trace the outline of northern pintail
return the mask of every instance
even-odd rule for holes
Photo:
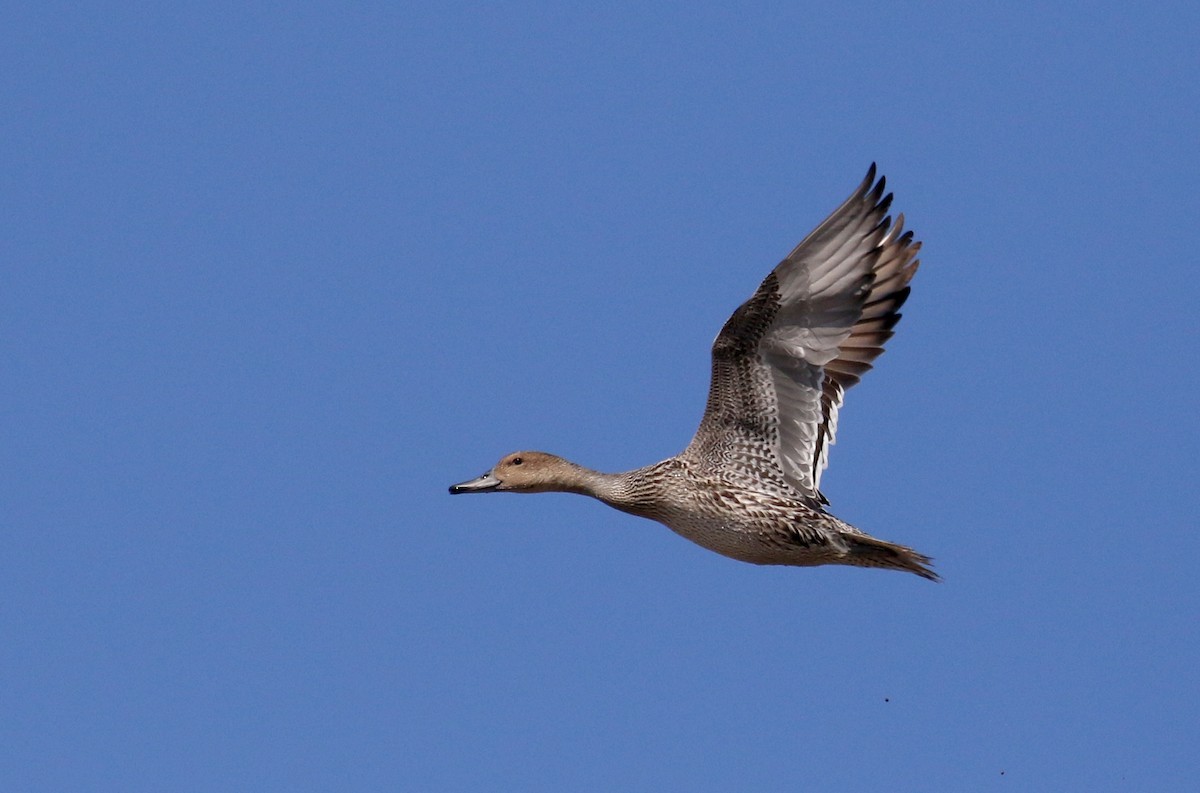
[[[819,486],[846,389],[859,382],[892,334],[918,265],[919,242],[902,230],[904,218],[887,216],[892,199],[873,163],[861,185],[769,274],[752,297],[734,312],[713,343],[711,384],[704,416],[693,440],[682,453],[661,462],[624,473],[601,473],[544,452],[522,451],[509,454],[481,477],[451,486],[450,493],[565,491],[590,496],[625,512],[659,521],[684,537],[725,556],[750,563],[806,566],[832,564],[897,569],[938,581],[928,558],[909,548],[874,538],[829,513]]]

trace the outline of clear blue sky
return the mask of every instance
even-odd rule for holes
[[[0,15],[0,789],[11,791],[515,790],[1164,791],[1193,788],[1200,742],[1197,244],[1200,96],[1195,2],[1135,4],[618,4],[605,11],[562,4],[107,4],[24,4]],[[703,410],[711,338],[770,268],[856,185],[875,160],[925,249],[905,318],[880,366],[849,394],[824,488],[840,517],[935,557],[944,584],[872,570],[757,568],[704,552],[659,526],[568,495],[450,498],[445,489],[519,448],[547,449],[606,471],[638,466],[678,452]]]

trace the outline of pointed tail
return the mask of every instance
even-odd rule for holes
[[[850,535],[843,534],[842,539],[848,543],[848,553],[843,563],[866,567],[879,567],[910,572],[932,581],[939,582],[940,578],[930,567],[932,560],[908,547],[887,542],[865,535]]]

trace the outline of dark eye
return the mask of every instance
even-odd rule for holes
[[[511,460],[511,464],[514,465],[521,465],[523,461],[521,457],[516,457]]]

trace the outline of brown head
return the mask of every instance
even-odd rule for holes
[[[582,468],[552,454],[535,451],[519,451],[505,456],[489,471],[478,478],[450,486],[449,493],[454,494],[498,491],[527,493],[548,492],[580,492]]]

